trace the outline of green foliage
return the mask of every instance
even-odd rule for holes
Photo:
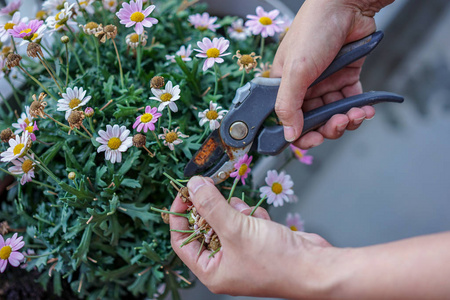
[[[117,299],[132,295],[141,299],[145,296],[153,298],[159,287],[165,284],[164,296],[170,293],[174,299],[178,297],[178,289],[188,286],[175,275],[189,276],[187,270],[171,249],[169,228],[150,207],[170,207],[176,193],[163,173],[182,179],[184,166],[203,142],[208,125],[200,127],[198,113],[209,107],[210,100],[228,108],[241,81],[242,72],[231,55],[225,57],[225,63],[219,65],[219,76],[225,76],[219,83],[218,92],[214,95],[215,76],[213,71],[202,72],[203,60],[195,57],[196,51],[191,56],[193,61],[184,61],[178,56],[173,63],[166,59],[166,54],[174,54],[183,45],[191,44],[193,49],[198,48],[196,42],[205,37],[226,36],[226,29],[236,17],[228,16],[218,21],[223,27],[217,33],[197,30],[186,21],[190,14],[203,12],[206,8],[204,4],[196,4],[180,12],[176,12],[182,0],[156,1],[157,8],[151,15],[159,20],[158,24],[146,29],[149,43],[142,49],[140,67],[136,51],[125,44],[126,35],[133,33],[133,29],[120,25],[115,14],[103,9],[101,1],[94,1],[95,15],[78,14],[76,21],[81,25],[91,21],[117,25],[118,34],[115,38],[124,74],[124,87],[121,87],[119,67],[113,44],[109,39],[104,45],[82,31],[76,32],[77,40],[69,32],[69,87],[83,87],[92,98],[86,106],[94,108],[94,117],[84,119],[83,125],[94,135],[90,139],[82,128],[71,131],[50,119],[36,119],[40,130],[36,132],[37,140],[31,148],[41,162],[35,171],[35,181],[13,187],[8,193],[7,200],[1,203],[0,220],[6,220],[12,228],[26,228],[25,248],[34,249],[37,256],[28,261],[27,270],[36,268],[43,273],[38,281],[42,283],[53,282],[55,294],[61,293],[61,280],[67,280],[75,293],[86,299]],[[179,111],[170,115],[166,107],[156,125],[155,135],[148,131],[146,147],[156,155],[151,158],[143,148],[132,147],[123,153],[122,162],[113,164],[105,160],[105,152],[97,153],[99,130],[106,130],[106,125],[125,126],[134,133],[132,126],[144,106],[158,106],[159,102],[148,98],[153,96],[149,84],[150,78],[158,74],[181,88],[181,97],[177,104]],[[0,108],[0,130],[10,127],[16,120],[12,109],[23,110],[32,103],[31,95],[42,92],[41,88],[27,77],[24,88],[18,90],[23,106],[10,108],[8,102]],[[51,55],[46,55],[47,63],[54,68],[64,89],[66,75],[66,46],[60,42],[61,33],[55,33],[49,41]],[[57,87],[37,60],[27,59],[22,60],[22,65],[39,79],[53,95],[59,95]],[[180,127],[180,131],[189,136],[172,151],[155,137],[170,126],[171,130]],[[227,52],[233,54],[240,49],[242,54],[258,51],[259,38],[250,36],[246,41],[232,42]],[[56,101],[47,96],[45,112],[67,126],[63,111],[57,111]],[[276,48],[276,42],[266,45],[264,61],[270,61]],[[252,205],[258,200],[247,194],[245,199]],[[77,175],[70,181],[67,176],[71,171]],[[7,150],[7,143],[0,145],[0,152]],[[239,196],[245,187],[238,187],[235,194]],[[251,72],[245,75],[246,81],[254,78]],[[4,171],[10,166],[2,162],[0,166]],[[231,187],[231,180],[220,187]],[[97,46],[100,54],[97,63]]]

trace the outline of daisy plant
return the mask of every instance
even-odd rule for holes
[[[1,12],[5,14],[0,25],[0,85],[10,87],[0,90],[0,183],[12,182],[4,192],[0,220],[0,271],[6,273],[19,264],[40,277],[29,279],[45,286],[50,285],[54,298],[113,299],[179,297],[178,290],[190,286],[188,269],[175,257],[170,242],[170,231],[165,223],[173,200],[178,192],[187,203],[189,195],[184,184],[190,179],[184,177],[184,169],[211,131],[218,130],[239,86],[254,77],[268,75],[269,63],[260,64],[259,38],[278,34],[279,18],[275,12],[257,10],[258,19],[248,18],[261,23],[256,30],[247,21],[234,16],[219,17],[210,15],[205,5],[197,1],[91,0],[47,0],[30,16],[16,10],[29,2],[13,0]],[[235,169],[230,179],[217,186],[226,196],[239,195],[252,207],[262,200],[250,171],[261,156],[249,154],[234,162]],[[188,210],[178,215],[191,220],[188,234],[183,246],[197,239],[213,256],[222,249],[218,235],[191,205]],[[280,205],[292,197],[289,176],[283,173],[275,173],[265,189],[267,202],[258,205]],[[266,63],[272,60],[279,44],[267,42],[263,59]]]

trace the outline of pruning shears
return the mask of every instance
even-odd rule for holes
[[[263,126],[264,122],[269,115],[274,112],[275,103],[281,78],[267,78],[257,77],[238,89],[229,111],[224,117],[219,128],[213,131],[185,167],[184,174],[187,178],[197,174],[212,178],[215,184],[221,183],[229,177],[230,173],[234,171],[234,166],[247,152],[254,151],[266,155],[278,155],[290,144],[284,139],[283,126],[279,125],[271,126]],[[404,99],[399,95],[387,92],[371,91],[343,99],[304,113],[304,124],[301,136],[320,127],[334,115],[348,112],[351,108],[372,105],[382,102],[392,102],[401,103]],[[328,68],[313,82],[312,86],[353,62],[367,55],[376,47],[383,37],[382,31],[378,31],[362,39],[343,46]]]

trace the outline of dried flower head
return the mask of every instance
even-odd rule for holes
[[[10,139],[15,139],[15,135],[11,129],[9,128],[2,130],[0,134],[0,140],[5,143],[9,142]]]
[[[142,34],[132,33],[127,35],[126,38],[126,42],[128,46],[134,49],[138,47],[139,45],[144,46],[147,44],[148,35],[147,34],[145,30]]]
[[[133,146],[140,148],[145,146],[146,140],[146,136],[142,134],[137,134],[133,136]]]
[[[97,32],[101,32],[103,29],[103,28],[102,24],[99,24],[95,22],[88,22],[87,24],[83,25],[79,25],[79,27],[81,27],[85,33],[89,35],[93,35],[97,33]]]
[[[160,89],[164,87],[165,86],[165,82],[164,77],[160,76],[155,76],[151,79],[150,84],[150,86],[151,88]]]
[[[22,58],[19,54],[13,53],[9,53],[6,59],[6,66],[10,69],[12,68],[20,65],[20,61]]]
[[[109,24],[104,27],[103,30],[96,33],[95,32],[95,36],[99,39],[99,42],[104,43],[105,43],[107,39],[113,39],[116,37],[117,33],[117,27],[113,25]]]
[[[43,101],[47,94],[41,92],[38,99],[36,99],[36,94],[35,94],[32,96],[33,100],[34,100],[30,106],[30,108],[29,112],[31,117],[33,118],[37,118],[38,116],[42,118],[46,118],[44,110],[47,105],[47,102]]]
[[[163,221],[165,224],[169,224],[170,223],[169,219],[170,221],[169,215],[170,214],[166,213],[161,212],[161,217]],[[165,207],[163,208],[162,209],[162,210],[167,211],[169,210]]]
[[[184,141],[180,139],[183,138],[187,138],[188,136],[179,131],[179,127],[178,127],[174,130],[170,130],[166,128],[162,128],[164,133],[159,135],[158,136],[159,139],[163,140],[163,144],[168,147],[169,147],[170,150],[174,151],[174,146],[179,144],[183,142]]]
[[[10,229],[9,225],[7,221],[2,221],[0,224],[0,234],[3,235],[7,234],[8,233]]]
[[[250,54],[243,54],[245,55],[240,54],[240,50],[236,50],[236,55],[232,56],[238,58],[237,64],[240,66],[239,71],[240,71],[244,69],[248,73],[257,66],[257,59],[261,59],[261,56],[255,56],[255,51]]]
[[[33,42],[29,42],[27,48],[27,55],[32,58],[34,58],[38,57],[38,53],[42,58],[44,56],[42,50],[41,46],[37,43]]]
[[[85,117],[84,113],[82,111],[78,111],[74,110],[75,111],[72,111],[67,120],[68,120],[69,125],[71,128],[71,129],[75,128],[79,129],[82,125],[82,123]]]

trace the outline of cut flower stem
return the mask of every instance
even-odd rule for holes
[[[253,215],[257,209],[263,202],[267,197],[268,196],[264,196],[257,204],[252,211],[249,216],[253,216]]]

